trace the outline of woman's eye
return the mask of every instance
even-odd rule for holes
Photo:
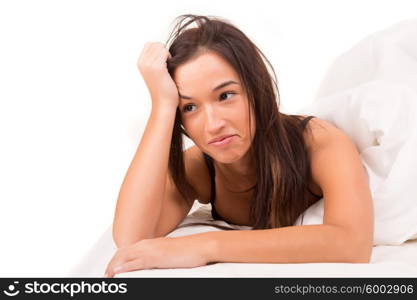
[[[220,97],[219,95],[220,100],[225,100],[229,99],[230,97],[228,98],[227,95],[233,95],[237,93],[233,92],[225,92],[221,94],[220,93]],[[195,106],[194,104],[186,104],[188,105],[184,105],[182,109],[182,112],[187,113],[187,112],[191,112],[192,110],[188,108],[191,108]],[[222,97],[225,96],[227,97]]]
[[[193,105],[187,104],[189,105],[185,105],[183,108],[183,112],[188,112],[192,110],[188,110],[187,107],[191,107],[195,105]]]
[[[224,95],[232,95],[236,93],[230,92],[225,92],[221,94],[220,97],[221,100],[225,100],[229,98],[226,97],[226,98],[221,97]]]

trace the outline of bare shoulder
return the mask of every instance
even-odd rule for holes
[[[350,136],[333,124],[325,120],[317,118],[313,118],[310,122],[309,125],[311,129],[309,133],[307,133],[306,141],[309,151],[313,180],[317,183],[323,182],[327,174],[331,174],[328,181],[334,180],[334,178],[338,178],[333,174],[342,170],[333,167],[341,162],[348,163],[351,167],[355,167],[359,169],[365,169],[361,162],[359,151],[355,143]],[[334,162],[331,164],[327,163],[330,161]]]
[[[324,120],[313,118],[308,125],[311,125],[311,135],[308,140],[313,150],[311,153],[311,172],[312,178],[316,185],[321,189],[324,200],[324,207],[323,224],[335,225],[345,230],[345,238],[351,241],[347,244],[353,245],[357,252],[351,252],[364,261],[369,261],[369,257],[372,249],[373,231],[373,216],[372,197],[369,185],[366,169],[361,159],[360,154],[353,140],[345,132],[338,128],[333,124]]]
[[[206,204],[210,200],[206,197],[210,192],[210,178],[206,164],[204,160],[203,152],[195,145],[185,150],[184,155],[185,169],[189,183],[193,186],[197,194],[197,198],[200,203]]]
[[[305,131],[305,138],[307,146],[311,152],[315,152],[329,144],[331,142],[337,140],[350,140],[349,136],[335,125],[328,121],[316,117],[311,119],[308,123],[308,130]]]

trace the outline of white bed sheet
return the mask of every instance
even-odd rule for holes
[[[120,274],[116,277],[417,277],[417,239],[405,241],[411,238],[416,238],[416,221],[415,190],[416,166],[415,149],[417,145],[416,101],[417,57],[416,31],[417,19],[411,19],[372,34],[335,60],[322,83],[317,99],[303,112],[331,121],[351,136],[358,146],[369,176],[375,208],[375,236],[371,264],[329,263],[283,264],[218,263],[196,268],[142,270]],[[104,275],[105,268],[117,249],[113,242],[110,226],[76,268],[69,273],[70,277],[99,277]],[[250,227],[232,225],[225,222],[212,220],[210,213],[210,205],[202,206],[196,201],[189,215],[169,236],[183,236],[207,231],[224,230],[215,226],[223,225],[237,229],[249,229]],[[307,209],[303,224],[322,224],[323,218],[323,199]],[[203,223],[192,225],[193,221]],[[405,134],[407,139],[401,140]]]
[[[339,263],[302,263],[296,264],[218,263],[200,267],[192,268],[159,269],[141,270],[119,274],[115,277],[125,278],[130,277],[417,277],[417,240],[411,240],[397,246],[375,246],[372,253],[371,262],[367,264]],[[68,277],[102,277],[108,263],[117,249],[112,238],[110,226],[74,269],[69,272]],[[215,226],[224,226],[231,227],[237,230],[242,229],[247,229],[251,227],[233,225],[219,220],[213,220],[210,213],[211,205],[202,205],[196,201],[190,212],[183,222],[167,236],[183,236],[207,231],[226,230]],[[192,224],[197,222],[203,225]]]

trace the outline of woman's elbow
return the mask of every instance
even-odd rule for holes
[[[373,234],[371,234],[371,231],[361,230],[344,229],[343,234],[338,234],[338,243],[340,252],[341,261],[348,263],[370,263],[373,247]]]
[[[349,251],[347,256],[348,260],[348,262],[353,263],[370,263],[372,254],[373,247],[373,243],[372,239],[363,239],[358,242],[351,242],[349,246],[345,248],[350,250]]]
[[[355,257],[355,259],[354,263],[370,263],[372,254],[372,249],[373,249],[372,245],[365,245],[367,246],[362,246]]]

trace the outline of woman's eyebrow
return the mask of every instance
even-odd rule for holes
[[[214,92],[222,88],[231,84],[235,84],[239,85],[239,83],[235,81],[231,80],[227,80],[229,81],[226,81],[220,84],[211,91]],[[192,99],[192,97],[183,95],[182,96],[179,92],[179,97],[182,99]]]

